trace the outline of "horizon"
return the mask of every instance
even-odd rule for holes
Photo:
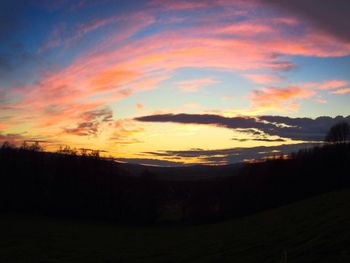
[[[5,1],[1,3],[0,48],[0,142],[9,141],[18,145],[23,141],[38,141],[49,151],[56,151],[61,145],[99,150],[106,156],[111,156],[119,161],[158,165],[181,165],[198,164],[217,165],[237,163],[243,160],[260,159],[273,154],[281,155],[323,142],[327,131],[335,124],[342,122],[350,123],[350,35],[348,30],[350,22],[347,18],[350,3],[339,0],[319,5],[316,0],[302,1],[265,0],[167,1],[152,0],[148,1],[46,1],[38,1]]]

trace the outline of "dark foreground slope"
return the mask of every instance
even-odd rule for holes
[[[254,262],[258,263],[267,262],[309,263],[350,262],[350,189],[340,191],[327,193],[286,206],[253,215],[215,224],[208,224],[193,226],[166,226],[140,227],[120,226],[108,223],[84,222],[76,220],[67,220],[17,214],[0,214],[0,262],[157,262],[234,262],[243,263]]]
[[[0,212],[32,213],[57,216],[110,220],[116,222],[140,224],[150,224],[173,221],[183,221],[195,223],[211,222],[250,214],[280,206],[326,192],[332,191],[350,186],[350,143],[346,144],[334,144],[301,151],[293,155],[291,159],[278,159],[259,163],[249,164],[232,168],[232,176],[219,176],[215,173],[210,177],[200,180],[163,180],[161,175],[146,169],[138,176],[133,176],[133,170],[128,171],[114,162],[94,157],[57,154],[33,151],[26,149],[0,148]],[[186,174],[186,168],[181,171]]]

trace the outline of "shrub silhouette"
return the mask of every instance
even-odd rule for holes
[[[326,142],[337,143],[342,143],[346,142],[350,140],[350,126],[349,124],[345,122],[341,122],[331,127],[326,136],[325,139]]]

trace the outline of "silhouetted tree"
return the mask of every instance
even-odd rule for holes
[[[350,125],[346,122],[341,122],[331,127],[326,136],[325,139],[326,142],[337,143],[342,143],[346,142],[350,140]]]
[[[100,151],[98,150],[91,150],[91,152],[89,154],[90,157],[98,159],[99,157],[100,159]]]
[[[64,146],[60,146],[58,150],[57,151],[58,154],[73,155],[73,156],[77,155],[77,150],[75,148],[73,149],[69,146],[65,145],[67,146],[62,147]]]
[[[39,144],[40,143],[36,141],[31,144],[26,141],[24,141],[20,148],[20,149],[25,150],[27,150],[35,152],[43,151],[45,149]]]
[[[15,145],[7,141],[3,142],[3,143],[1,147],[3,149],[14,149],[15,147]]]

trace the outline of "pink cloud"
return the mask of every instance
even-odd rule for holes
[[[306,89],[323,90],[334,89],[346,86],[349,82],[344,80],[340,80],[335,79],[331,80],[327,80],[318,82],[306,82],[298,84],[299,86],[304,88]]]
[[[281,81],[281,79],[279,76],[270,74],[243,74],[243,76],[250,80],[259,84],[266,84],[275,83]]]
[[[226,34],[231,35],[231,34],[238,35],[248,35],[246,36],[252,35],[268,33],[273,33],[274,29],[270,26],[262,24],[258,24],[250,22],[249,23],[245,22],[239,22],[241,23],[236,23],[228,25],[218,29],[216,33],[222,34]]]
[[[278,110],[297,111],[299,104],[296,100],[308,98],[314,96],[315,92],[310,90],[306,90],[298,87],[289,87],[285,88],[267,87],[269,88],[264,88],[260,90],[254,90],[251,96],[252,107],[255,111]]]
[[[322,90],[330,89],[334,89],[339,88],[345,86],[349,84],[349,82],[341,80],[330,80],[325,82],[318,86]]]
[[[296,111],[300,105],[299,101],[305,99],[315,96],[320,90],[336,89],[337,88],[342,87],[348,84],[348,82],[343,80],[325,80],[327,81],[315,82],[308,82],[296,84],[292,86],[280,88],[272,87],[263,88],[258,90],[254,90],[250,98],[253,110],[260,112],[271,110],[289,110]],[[335,94],[342,94],[350,92],[350,89],[345,88],[331,93]],[[316,98],[314,101],[318,103],[323,104],[327,103],[327,101],[321,98]]]
[[[350,88],[341,88],[343,89],[339,89],[330,93],[334,94],[343,94],[350,93]]]

